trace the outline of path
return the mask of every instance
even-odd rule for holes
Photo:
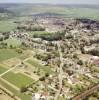
[[[63,77],[62,78],[63,72],[63,58],[60,45],[60,42],[57,42],[58,51],[60,56],[60,63],[59,74],[58,79],[59,77],[59,89],[56,94],[54,100],[58,100],[58,98],[62,89],[62,85]]]
[[[21,61],[20,63],[13,67],[1,74],[0,73],[0,77],[1,77],[7,73],[11,71],[20,65],[21,65]],[[22,61],[24,62],[30,59],[32,57],[28,57],[30,58],[26,58],[25,60]]]

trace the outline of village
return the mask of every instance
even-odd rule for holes
[[[34,78],[36,81],[33,83],[21,88],[21,92],[25,93],[26,94],[32,94],[32,99],[35,100],[54,100],[55,97],[56,99],[57,100],[71,100],[69,99],[75,100],[74,98],[78,95],[96,85],[99,83],[99,22],[88,19],[79,19],[67,18],[63,18],[44,16],[33,16],[32,20],[20,21],[13,22],[17,24],[17,25],[16,29],[6,33],[0,33],[0,49],[9,48],[12,49],[17,49],[17,53],[22,53],[25,49],[30,50],[30,56],[29,60],[21,61],[21,62],[15,70],[24,72],[28,76]],[[8,39],[16,39],[20,41],[21,41],[21,45],[19,47],[11,45],[8,47],[8,43],[2,42]],[[37,67],[33,69],[32,66],[33,66]],[[86,96],[83,98],[86,99]],[[30,66],[30,68],[28,67],[26,66]],[[40,65],[38,63],[39,61]]]

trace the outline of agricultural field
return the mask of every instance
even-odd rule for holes
[[[59,14],[65,17],[69,17],[78,18],[82,18],[80,17],[85,18],[98,19],[99,19],[99,10],[98,9],[88,8],[83,8],[69,7],[46,7],[46,9],[44,8],[42,7],[38,10],[34,9],[39,12],[39,10],[44,11],[41,13],[46,13],[47,12],[52,13]],[[45,9],[45,11],[43,10]]]
[[[65,12],[64,13],[66,17],[80,18],[84,18],[97,19],[95,20],[99,19],[99,10],[98,9],[86,8],[65,8]],[[82,14],[82,12],[83,12],[83,13]]]
[[[10,7],[7,9],[15,13],[20,16],[23,15],[33,15],[41,13],[47,13],[58,14],[65,17],[75,17],[75,18],[79,17],[90,18],[95,19],[99,19],[99,12],[98,8],[84,6],[82,7],[83,6],[79,7],[81,6],[71,5],[59,6],[55,5],[57,6],[53,5],[55,6],[51,5],[46,5],[48,6],[44,5],[46,6],[40,5],[41,6],[37,5],[32,5],[33,4],[29,5],[18,5],[16,9],[14,6],[10,8]],[[38,8],[39,6],[39,10]]]
[[[2,66],[1,64],[0,67],[0,74],[4,73],[7,69],[3,67]]]
[[[0,62],[11,58],[20,56],[20,54],[19,54],[13,49],[14,50],[10,49],[0,49]]]
[[[0,84],[10,91],[15,95],[17,96],[22,100],[31,100],[31,95],[26,95],[20,92],[8,84],[2,80],[0,78]]]
[[[0,32],[8,32],[14,30],[16,28],[16,24],[14,23],[12,22],[14,21],[5,20],[7,21],[0,21]]]
[[[37,60],[33,59],[32,60],[28,60],[27,63],[31,64],[33,66],[42,70],[46,73],[47,73],[51,74],[52,72],[52,71],[49,66],[44,66],[40,64]]]
[[[4,79],[13,84],[19,88],[24,87],[22,86],[26,86],[32,83],[33,81],[34,80],[20,73],[15,74],[12,72],[10,72],[6,74],[3,76]]]

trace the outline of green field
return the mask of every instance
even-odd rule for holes
[[[0,61],[3,61],[14,57],[18,57],[19,55],[15,50],[9,49],[0,49]]]
[[[37,60],[28,60],[27,62],[35,67],[42,69],[45,73],[46,73],[46,72],[50,74],[51,72],[52,74],[52,71],[49,66],[44,66],[40,64],[39,63]]]
[[[94,71],[99,73],[99,67],[97,66],[92,66],[91,70],[92,69]]]
[[[5,81],[0,80],[0,84],[10,91],[15,95],[19,97],[20,98],[22,99],[20,100],[31,100],[31,96],[29,95],[24,94],[19,91],[18,91],[11,86],[4,82]]]
[[[11,38],[13,39],[8,39],[2,42],[7,43],[8,47],[11,45],[14,47],[19,47],[21,45],[21,41],[15,38]]]
[[[31,35],[35,35],[48,34],[52,34],[45,31],[32,31],[27,33]]]
[[[4,73],[7,69],[3,67],[0,65],[0,74]]]
[[[65,8],[65,11],[62,13],[64,13],[66,17],[80,18],[85,18],[98,19],[99,21],[99,10],[98,9],[88,8]]]
[[[16,24],[11,21],[0,21],[0,32],[6,32],[14,30],[16,28]]]
[[[22,74],[21,73],[15,74],[13,72],[9,72],[3,76],[4,79],[11,83],[20,88],[29,84],[33,82],[33,79]]]

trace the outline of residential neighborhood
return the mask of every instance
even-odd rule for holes
[[[24,18],[21,20],[17,20],[17,17],[9,22],[16,26],[10,30],[5,32],[0,30],[0,100],[56,100],[99,100],[99,20],[96,20],[88,18],[78,18],[59,16],[59,14],[41,13],[37,14],[33,14],[28,20],[28,17]]]

